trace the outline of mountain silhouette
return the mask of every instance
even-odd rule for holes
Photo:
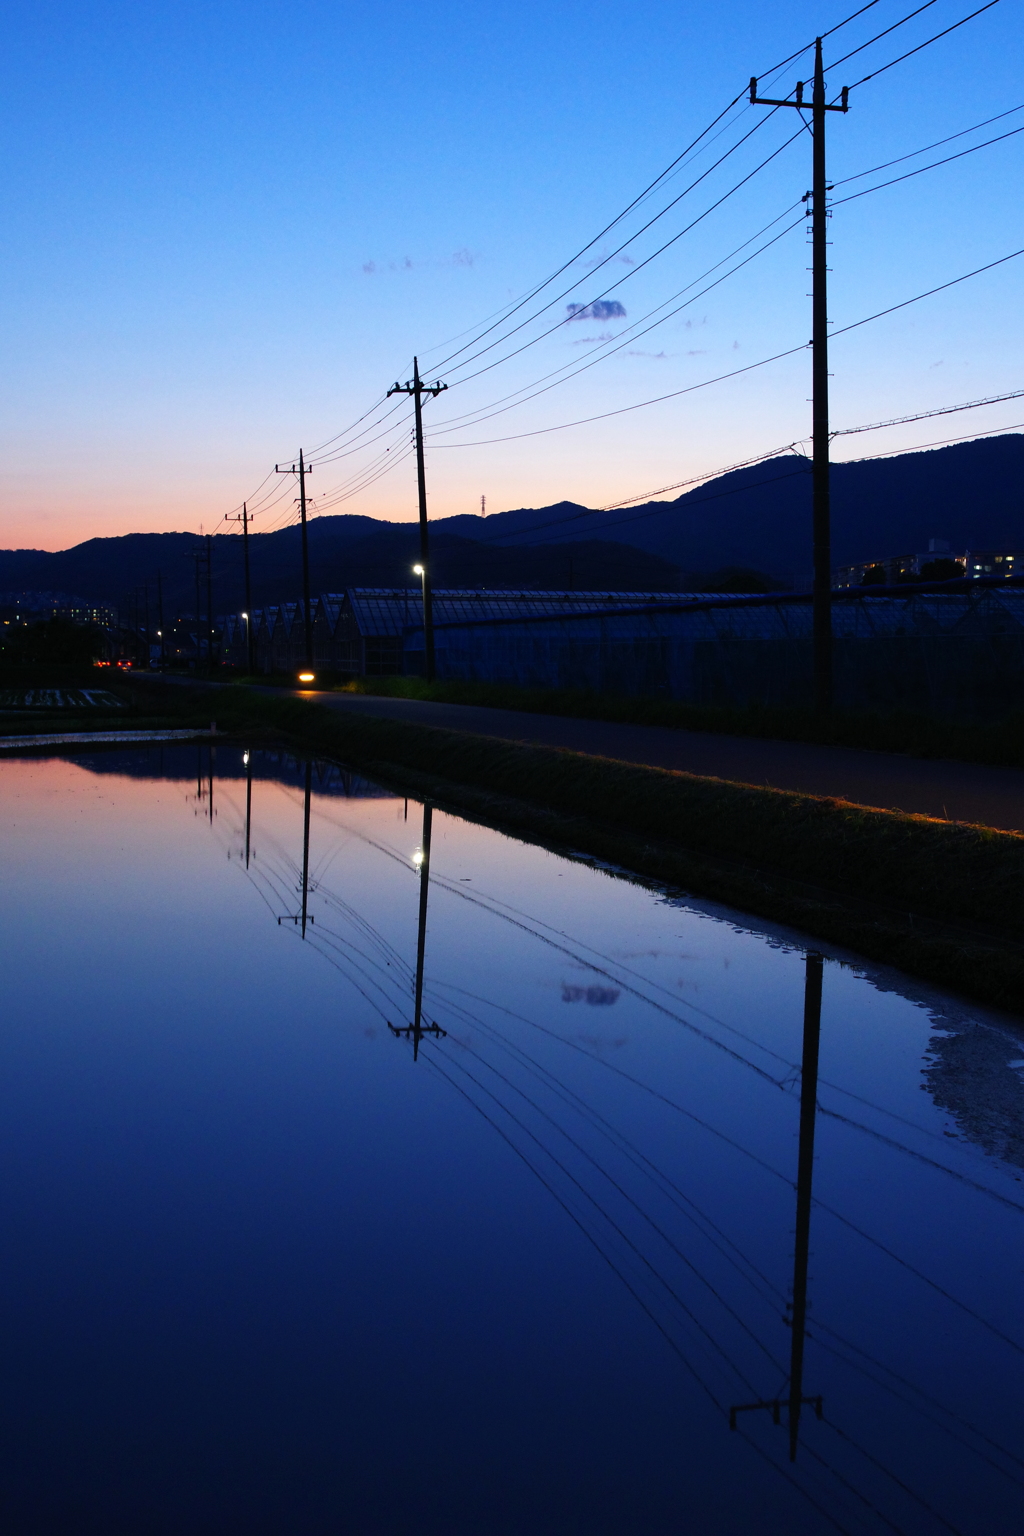
[[[676,498],[605,512],[566,502],[481,516],[459,515],[432,519],[431,566],[435,586],[597,590],[677,591],[702,587],[721,568],[740,567],[766,573],[777,584],[807,588],[811,570],[811,481],[809,461],[791,453],[711,480]],[[885,458],[835,464],[832,476],[833,565],[840,565],[927,550],[930,538],[946,539],[954,551],[999,547],[1024,549],[1024,435],[1017,433]],[[200,541],[190,533],[163,533],[92,539],[65,551],[0,550],[0,592],[53,591],[120,606],[135,587],[148,582],[153,603],[157,571],[162,573],[166,611],[192,611],[195,605],[193,553]],[[311,586],[314,594],[346,587],[407,585],[418,554],[417,525],[349,515],[315,517],[309,524]],[[302,590],[300,531],[291,528],[250,536],[253,605],[296,598]],[[214,538],[214,604],[216,611],[236,611],[243,604],[242,547],[237,534]]]

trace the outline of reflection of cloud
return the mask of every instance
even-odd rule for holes
[[[667,359],[669,355],[663,350],[657,353],[640,350],[631,350],[625,355],[635,357],[645,357],[660,360]]]
[[[453,253],[451,260],[451,266],[471,267],[474,263],[474,257],[471,251],[466,248],[462,248]]]
[[[619,989],[597,985],[581,986],[562,983],[562,1001],[568,1003],[583,1001],[592,1006],[609,1006],[615,1003],[621,994]]]
[[[598,300],[588,305],[570,303],[567,307],[567,319],[572,320],[592,319],[602,321],[626,317],[626,311],[624,307],[618,300]]]
[[[602,343],[607,342],[613,339],[612,333],[606,332],[596,336],[578,338],[574,338],[571,345],[585,345]]]

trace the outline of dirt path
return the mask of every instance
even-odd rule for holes
[[[929,760],[872,751],[534,714],[518,711],[356,695],[320,692],[302,695],[337,709],[502,738],[556,746],[617,759],[819,795],[830,795],[868,805],[987,825],[1005,830],[1024,831],[1024,771],[944,760]]]

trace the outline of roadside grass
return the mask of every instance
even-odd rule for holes
[[[360,679],[339,685],[337,691],[456,704],[475,705],[553,715],[869,749],[927,758],[945,758],[1004,766],[1024,766],[1024,710],[1017,710],[997,724],[961,724],[918,713],[817,715],[814,711],[776,708],[734,709],[690,705],[671,700],[566,689],[533,689],[495,683],[447,681],[427,682],[417,677],[386,677],[377,679]]]

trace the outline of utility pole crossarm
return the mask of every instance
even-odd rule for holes
[[[757,77],[750,77],[750,104],[765,105],[777,107],[793,107],[805,111],[811,104],[803,100],[804,81],[796,83],[796,100],[768,98],[757,96]],[[832,110],[845,113],[849,110],[848,101],[849,87],[843,86],[841,93],[841,102],[832,104],[822,103],[822,109],[826,111]]]

